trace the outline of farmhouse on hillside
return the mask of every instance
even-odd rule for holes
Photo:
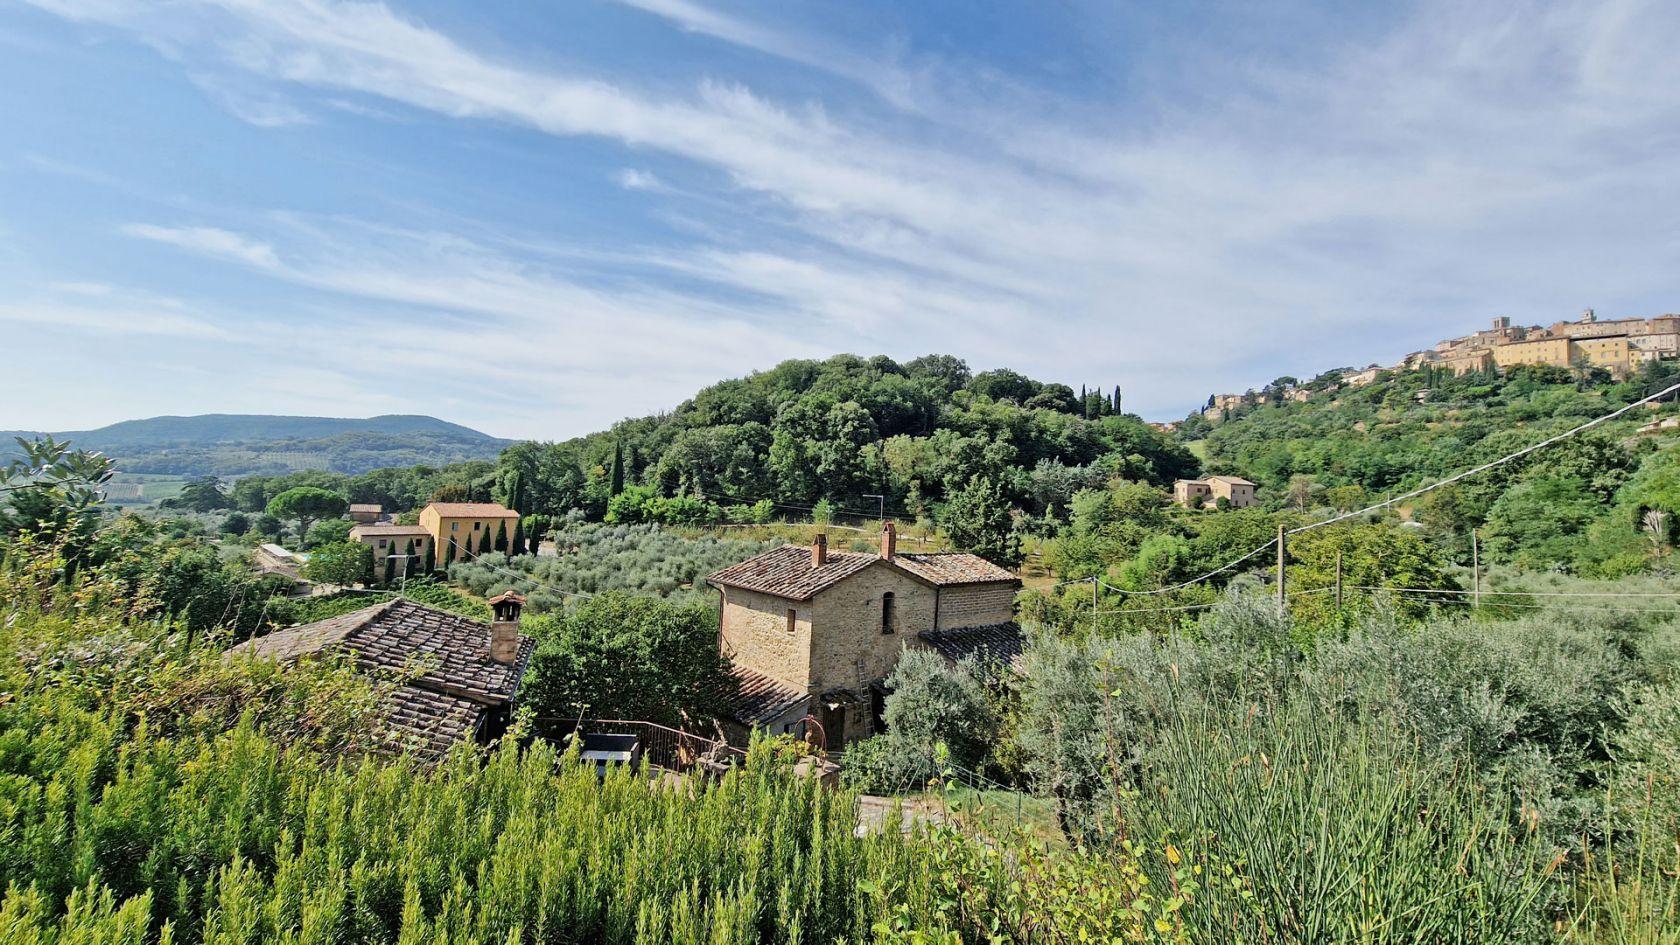
[[[507,550],[514,536],[520,514],[494,502],[470,503],[451,503],[431,502],[419,514],[419,524],[432,538],[436,554],[436,562],[439,567],[454,559],[468,559],[490,550]]]
[[[1223,498],[1229,508],[1247,508],[1256,504],[1255,483],[1242,478],[1233,476],[1212,476],[1204,479],[1179,479],[1174,484],[1174,504],[1187,508],[1200,508],[1207,504],[1216,504]]]
[[[879,553],[830,552],[823,534],[809,547],[786,545],[711,574],[706,580],[720,591],[720,647],[741,687],[726,730],[732,740],[741,740],[752,727],[787,733],[808,715],[818,720],[826,746],[835,748],[880,731],[884,692],[881,684],[906,646],[930,648],[954,660],[980,652],[1014,663],[1022,652],[1022,634],[1013,620],[1014,596],[1021,583],[1013,573],[972,553],[900,554],[893,524],[885,523]]]
[[[349,538],[366,546],[372,551],[376,575],[384,573],[388,558],[393,555],[408,556],[392,569],[397,573],[417,576],[421,574],[428,550],[433,547],[433,536],[423,526],[376,523],[372,524],[357,524],[350,529]]]
[[[513,703],[536,641],[519,633],[519,616],[524,598],[508,591],[490,600],[494,620],[488,624],[399,598],[345,614],[281,630],[243,642],[227,651],[228,656],[289,662],[327,655],[347,655],[362,673],[403,680],[384,696],[371,722],[391,749],[409,751],[431,761],[443,757],[455,743],[471,740],[484,743],[500,736],[507,727]]]

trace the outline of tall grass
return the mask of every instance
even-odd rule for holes
[[[1536,830],[1511,823],[1504,796],[1490,795],[1473,772],[1433,755],[1427,747],[1371,725],[1344,723],[1299,702],[1243,714],[1208,707],[1187,712],[1163,727],[1145,762],[1136,792],[1119,801],[1120,828],[1146,836],[1177,835],[1197,854],[1237,865],[1244,884],[1213,884],[1186,909],[1200,929],[1225,929],[1233,940],[1311,942],[1483,942],[1541,939],[1553,852]]]

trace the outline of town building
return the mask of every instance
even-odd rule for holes
[[[512,540],[520,514],[497,503],[446,503],[432,502],[419,514],[419,525],[431,536],[436,553],[436,563],[441,567],[447,560],[471,558],[487,548],[506,550]],[[484,536],[489,535],[489,545],[485,545]]]
[[[1012,610],[1020,581],[1012,572],[971,553],[910,554],[897,552],[895,526],[884,525],[879,553],[831,552],[823,534],[809,547],[785,545],[709,575],[707,581],[720,592],[719,646],[741,688],[725,728],[731,740],[740,741],[752,728],[791,733],[808,717],[815,719],[824,743],[832,749],[879,731],[884,694],[881,684],[906,647],[928,648],[955,660],[974,653],[1009,662],[1018,662],[1024,644]]]
[[[350,529],[349,538],[368,546],[372,552],[376,574],[382,574],[388,558],[393,555],[408,555],[406,574],[419,575],[428,552],[435,548],[433,535],[420,525],[381,524],[357,524]],[[403,573],[404,564],[400,559],[395,566],[397,573]]]
[[[372,524],[380,522],[384,517],[383,510],[381,504],[353,503],[348,506],[347,516],[351,521],[361,524]]]
[[[536,641],[519,633],[519,616],[525,598],[508,591],[490,600],[494,619],[488,624],[399,598],[356,611],[278,631],[243,642],[227,651],[229,657],[289,662],[342,655],[352,660],[358,671],[381,680],[402,680],[383,694],[370,720],[385,747],[435,761],[460,741],[486,743],[503,734]]]
[[[1255,484],[1240,477],[1220,475],[1197,479],[1179,479],[1174,484],[1174,504],[1187,508],[1200,508],[1210,505],[1217,505],[1220,499],[1224,499],[1228,508],[1247,508],[1256,505]]]

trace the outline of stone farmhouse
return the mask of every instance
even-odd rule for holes
[[[960,553],[914,554],[897,552],[895,526],[884,525],[879,553],[830,552],[823,534],[809,547],[786,545],[711,574],[706,580],[720,591],[720,647],[741,687],[724,730],[732,741],[741,741],[753,727],[777,733],[792,732],[808,716],[817,720],[824,743],[832,749],[880,731],[884,692],[881,684],[906,647],[929,648],[954,660],[979,653],[1017,663],[1023,648],[1021,632],[1013,620],[1014,597],[1021,583],[1012,572],[975,555]]]
[[[330,656],[348,656],[362,674],[402,681],[383,696],[370,721],[390,751],[409,751],[432,761],[442,757],[459,741],[486,743],[503,734],[536,641],[519,633],[519,616],[525,598],[509,591],[490,600],[494,619],[488,624],[399,598],[353,612],[281,630],[243,642],[227,651],[227,656],[288,662]]]
[[[1173,499],[1176,505],[1187,508],[1201,508],[1207,505],[1217,505],[1220,499],[1224,499],[1228,508],[1247,508],[1256,504],[1256,484],[1240,477],[1230,476],[1212,476],[1202,479],[1180,479],[1175,482]]]
[[[349,538],[368,546],[372,551],[376,573],[383,573],[389,556],[396,555],[407,555],[406,572],[402,571],[405,562],[398,562],[396,572],[415,576],[421,573],[428,551],[435,549],[435,539],[423,526],[382,523],[369,524],[357,524],[350,529]]]

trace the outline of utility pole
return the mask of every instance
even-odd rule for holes
[[[1092,591],[1093,623],[1093,631],[1097,629],[1099,603],[1098,599],[1099,585],[1099,579],[1095,576],[1091,577]]]
[[[877,494],[863,494],[862,498],[877,498],[879,505],[879,512],[878,519],[883,524],[885,519],[884,510],[884,502],[885,496]]]
[[[406,582],[406,576],[409,565],[409,561],[412,556],[404,554],[394,554],[387,557],[400,559],[402,563],[402,569],[399,586],[399,597],[405,596]]]
[[[1335,605],[1339,615],[1343,604],[1343,553],[1339,548],[1336,553],[1335,564],[1335,588],[1334,593]]]
[[[1473,608],[1479,611],[1481,596],[1481,589],[1479,559],[1479,543],[1477,529],[1473,528],[1471,534],[1472,548],[1473,598]]]
[[[1286,617],[1287,597],[1285,572],[1286,550],[1285,540],[1286,530],[1284,524],[1279,524],[1277,532],[1276,567],[1276,590],[1278,614],[1280,618]]]

